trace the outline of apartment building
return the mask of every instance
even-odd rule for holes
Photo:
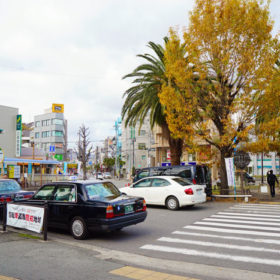
[[[39,149],[43,149],[46,154],[48,158],[53,158],[59,160],[59,161],[66,160],[67,144],[67,120],[64,119],[64,104],[52,104],[52,108],[47,110],[42,114],[34,117],[34,141],[35,147]]]
[[[155,164],[155,149],[153,146],[155,142],[154,139],[154,135],[150,127],[150,123],[147,117],[139,130],[140,125],[139,121],[134,128],[129,126],[125,127],[124,122],[122,122],[122,134],[121,138],[122,146],[122,159],[125,163],[124,169],[128,175],[131,174],[132,169],[133,165],[136,168],[142,168],[156,165]]]

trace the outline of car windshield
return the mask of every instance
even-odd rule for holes
[[[173,180],[183,186],[192,185],[192,182],[189,180],[185,178],[173,178]]]
[[[21,190],[21,188],[17,182],[13,180],[6,180],[4,181],[0,181],[0,194],[9,193],[17,192]]]
[[[120,196],[121,193],[120,192],[112,183],[108,182],[100,183],[94,183],[86,185],[85,184],[85,188],[88,198],[88,199],[92,200],[96,199],[101,200],[113,199],[119,196]]]

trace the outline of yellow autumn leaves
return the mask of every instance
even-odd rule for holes
[[[182,138],[191,146],[200,139],[216,147],[221,153],[222,158],[231,154],[235,145],[233,138],[237,139],[237,143],[248,140],[248,135],[254,126],[256,116],[264,115],[266,122],[264,127],[268,134],[278,128],[279,122],[275,121],[279,115],[280,95],[279,74],[277,77],[275,65],[279,57],[279,45],[278,38],[272,36],[273,23],[269,14],[269,4],[256,0],[196,0],[196,4],[190,15],[189,25],[183,33],[183,39],[180,39],[179,33],[173,29],[170,30],[169,39],[165,46],[165,65],[168,82],[163,84],[159,97],[161,103],[164,107],[169,128],[174,136]],[[269,113],[271,103],[274,111],[273,122]]]

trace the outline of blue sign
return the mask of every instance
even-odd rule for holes
[[[54,145],[50,145],[49,148],[49,152],[55,152],[55,146]]]
[[[64,162],[64,168],[63,173],[66,174],[67,172],[67,162]]]
[[[28,163],[28,174],[32,174],[32,163]]]
[[[171,163],[169,162],[164,162],[160,165],[162,165],[162,167],[169,166],[171,166]]]

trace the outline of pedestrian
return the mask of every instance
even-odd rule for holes
[[[279,186],[279,183],[277,177],[273,174],[273,170],[270,170],[268,173],[267,177],[267,181],[270,187],[271,196],[274,197],[275,197],[275,183],[276,181]]]

